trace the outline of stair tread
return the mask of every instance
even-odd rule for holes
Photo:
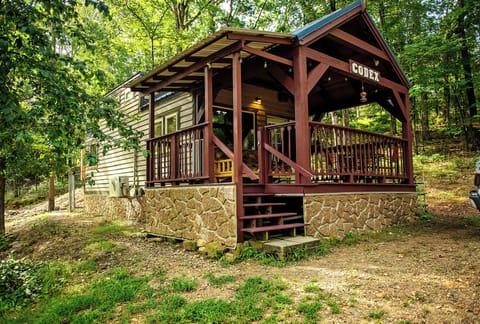
[[[257,227],[247,228],[243,228],[242,231],[251,233],[266,232],[276,230],[289,229],[303,227],[309,224],[301,223],[292,223],[290,224],[284,224],[268,226]]]
[[[270,218],[277,218],[293,216],[298,216],[298,214],[293,212],[286,212],[284,213],[278,213],[264,214],[246,215],[242,217],[240,217],[240,219],[245,220],[253,219]]]
[[[244,207],[251,207],[276,206],[286,206],[286,203],[284,202],[263,202],[261,203],[246,203],[245,202]]]
[[[258,193],[252,192],[250,193],[243,193],[243,196],[246,197],[268,197],[266,196],[270,197],[274,195],[272,194],[262,193]]]

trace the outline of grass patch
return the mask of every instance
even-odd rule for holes
[[[323,308],[322,304],[321,303],[317,301],[312,301],[314,302],[305,302],[298,304],[296,309],[298,313],[303,315],[306,323],[315,323],[319,321],[321,317],[320,316],[320,312]]]
[[[106,223],[107,224],[102,224],[98,226],[92,230],[92,233],[96,235],[105,235],[115,233],[121,233],[127,230],[127,228],[126,227],[114,224]]]
[[[92,282],[86,289],[86,293],[80,294],[62,294],[48,300],[39,307],[34,310],[17,314],[17,318],[18,322],[51,322],[55,323],[64,322],[105,322],[113,317],[111,311],[116,305],[132,301],[141,296],[146,297],[151,296],[151,291],[148,287],[147,282],[147,278],[139,278],[131,277],[126,269],[119,268],[111,271],[109,276],[104,276]]]
[[[382,319],[386,313],[386,311],[382,309],[378,310],[369,312],[368,318],[373,319]]]
[[[216,276],[212,273],[210,272],[206,274],[205,277],[211,285],[215,286],[216,287],[220,287],[225,284],[229,283],[233,283],[235,281],[235,277],[231,275],[224,275]]]
[[[465,224],[467,225],[476,226],[480,226],[480,217],[472,216],[474,217],[470,217],[465,220]]]
[[[198,283],[196,279],[181,278],[173,278],[171,281],[171,287],[172,291],[177,293],[180,292],[190,292],[194,291],[197,287]]]

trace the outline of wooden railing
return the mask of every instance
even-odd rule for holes
[[[360,130],[314,122],[310,122],[311,167],[315,176],[314,181],[370,182],[405,182],[408,178],[405,166],[405,156],[407,145],[407,141],[403,139]]]
[[[242,161],[242,174],[252,180],[262,183],[295,183],[300,175],[309,182],[374,183],[404,183],[408,181],[406,163],[407,141],[403,139],[354,129],[315,122],[309,122],[310,137],[301,142],[310,153],[310,166],[303,166],[296,163],[295,121],[263,127],[259,132],[258,175]],[[204,159],[205,144],[204,137],[208,124],[204,123],[170,134],[147,140],[147,150],[151,153],[147,159],[147,185],[158,183],[171,183],[208,181],[211,177],[205,171]],[[213,136],[212,143],[225,154],[227,159],[234,160],[233,152],[220,141],[217,137]],[[233,171],[232,163],[230,169],[221,172]]]
[[[162,183],[191,182],[208,179],[208,177],[205,173],[205,168],[203,164],[204,158],[204,135],[208,124],[204,123],[186,129],[162,136],[147,140],[147,150],[149,153],[147,160],[147,185],[151,185],[155,183]]]
[[[310,138],[304,141],[305,149],[310,151],[310,165],[307,169],[295,164],[295,122],[290,122],[266,127],[264,133],[260,132],[261,146],[259,153],[261,163],[264,167],[263,176],[264,182],[294,182],[299,173],[313,182],[373,183],[392,182],[402,183],[408,180],[405,163],[405,156],[407,145],[407,141],[400,138],[344,127],[314,122],[310,122]]]

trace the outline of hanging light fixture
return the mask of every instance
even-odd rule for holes
[[[363,82],[362,83],[362,91],[360,93],[360,102],[364,103],[367,102],[368,98],[367,100],[367,94],[364,89]]]

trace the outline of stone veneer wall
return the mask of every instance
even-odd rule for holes
[[[318,238],[333,237],[343,238],[346,231],[352,232],[377,231],[385,227],[396,224],[408,222],[414,219],[418,211],[417,198],[417,193],[342,193],[338,194],[305,195],[304,200],[304,218],[306,223],[311,224],[306,227],[306,235],[313,236]]]
[[[106,216],[113,219],[124,219],[141,222],[145,222],[143,210],[143,205],[144,197],[110,197],[106,195],[96,194],[86,194],[84,198],[85,211],[90,214]]]
[[[228,247],[234,247],[237,240],[236,201],[236,194],[235,185],[213,185],[209,186],[169,187],[165,188],[146,189],[143,206],[147,227],[147,231],[151,233],[174,238],[192,240],[204,240],[208,242],[219,242]]]

